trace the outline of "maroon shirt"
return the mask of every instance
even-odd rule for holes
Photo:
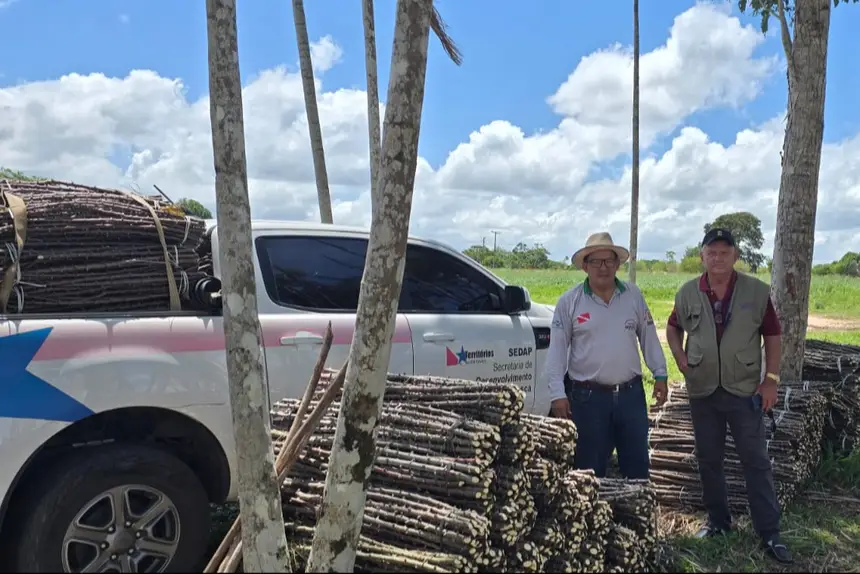
[[[731,300],[737,277],[737,272],[733,272],[726,290],[725,296],[721,301],[707,283],[707,274],[702,274],[699,280],[699,287],[701,291],[706,293],[711,304],[716,326],[718,343],[720,342],[725,328],[722,311],[727,311]],[[781,335],[781,326],[771,298],[769,296],[767,306],[759,332],[764,337]],[[682,330],[677,318],[677,311],[674,307],[668,319],[668,324],[677,329]]]

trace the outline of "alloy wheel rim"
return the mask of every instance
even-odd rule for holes
[[[152,487],[140,485],[123,485],[106,490],[86,503],[67,527],[62,544],[62,564],[65,572],[120,572],[124,573],[153,572],[163,572],[176,554],[180,538],[180,526],[179,513],[174,504],[164,493]]]

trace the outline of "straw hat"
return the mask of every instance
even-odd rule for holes
[[[615,252],[619,259],[619,265],[625,263],[629,257],[629,251],[625,248],[614,244],[611,235],[607,232],[598,232],[589,236],[584,247],[575,252],[572,257],[572,261],[577,267],[582,268],[586,257],[595,251],[604,250],[611,250]]]

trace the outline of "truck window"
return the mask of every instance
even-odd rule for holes
[[[367,246],[366,239],[342,237],[263,236],[256,239],[256,247],[262,275],[267,293],[274,302],[282,306],[334,312],[356,312]]]
[[[465,263],[439,250],[423,246],[409,244],[407,252],[400,309],[401,312],[426,313],[495,313],[502,312],[502,290],[494,281]]]

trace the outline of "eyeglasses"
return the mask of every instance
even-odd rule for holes
[[[594,269],[598,269],[604,266],[608,269],[615,268],[617,264],[617,260],[615,258],[603,259],[593,259],[589,258],[587,261],[588,266]]]

